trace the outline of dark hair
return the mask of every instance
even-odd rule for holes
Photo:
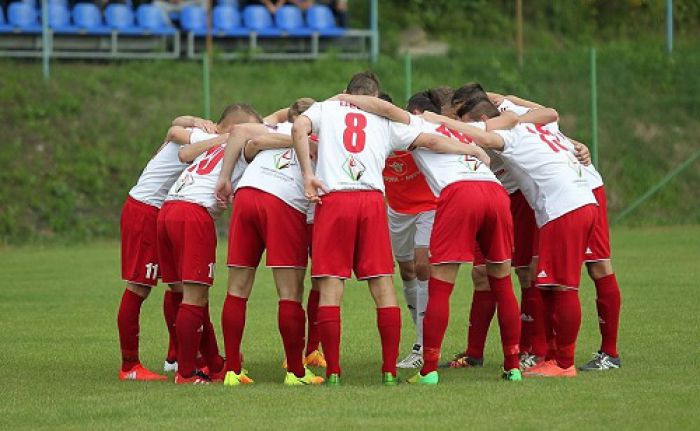
[[[427,91],[428,96],[434,104],[436,106],[442,110],[445,107],[451,105],[453,96],[455,94],[455,90],[451,87],[447,86],[442,86],[438,87],[435,87]]]
[[[380,86],[378,77],[373,73],[369,71],[365,71],[353,75],[347,86],[346,91],[348,94],[377,96],[379,93],[379,88]]]
[[[467,83],[459,88],[455,91],[452,97],[452,105],[457,108],[469,100],[478,97],[487,97],[486,93],[482,86],[478,83]]]
[[[411,113],[421,113],[427,111],[435,112],[436,113],[440,113],[440,108],[436,106],[429,96],[428,91],[424,91],[415,94],[410,98],[407,104],[407,110]]]
[[[488,118],[493,118],[500,115],[499,111],[487,97],[472,98],[468,101],[458,110],[457,115],[460,117],[467,113],[471,119],[476,121],[480,120],[482,116],[486,116]]]
[[[256,122],[262,123],[263,120],[259,113],[250,105],[245,103],[234,103],[226,107],[222,113],[218,123],[221,124],[230,119],[234,124],[241,123],[250,122],[249,119],[251,117],[255,118]]]
[[[379,96],[377,96],[381,99],[390,103],[393,103],[393,99],[392,98],[389,94],[384,92],[380,92]]]
[[[315,103],[315,100],[311,98],[298,98],[289,108],[287,114],[287,118],[289,122],[293,122],[295,118],[302,114],[304,112],[312,105]]]

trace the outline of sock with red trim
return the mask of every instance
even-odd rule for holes
[[[144,298],[125,288],[121,301],[117,317],[117,321],[122,359],[122,371],[128,371],[140,363],[139,358],[139,333],[140,327],[139,323],[141,306],[145,298]]]
[[[421,370],[421,374],[424,375],[437,370],[441,346],[447,326],[449,318],[449,299],[455,284],[431,277],[429,281],[428,294],[428,303],[424,319],[424,364]]]
[[[175,325],[177,334],[178,346],[178,374],[182,377],[187,378],[192,376],[196,368],[195,360],[201,341],[203,329],[203,324],[205,312],[205,307],[182,303],[179,308]]]
[[[209,307],[208,305],[204,308],[203,325],[203,329],[200,347],[200,351],[211,374],[219,373],[223,368],[224,364],[224,360],[221,356],[219,350],[215,332],[210,318]]]
[[[177,360],[177,339],[175,327],[175,321],[177,317],[178,309],[183,297],[183,293],[179,292],[174,292],[168,289],[165,292],[163,300],[163,312],[169,335],[169,343],[168,352],[166,358],[169,362],[173,362]]]
[[[532,320],[530,327],[531,349],[530,353],[536,356],[544,358],[547,352],[547,342],[545,332],[545,316],[547,312],[545,309],[542,294],[543,290],[535,286],[535,282],[531,282],[531,287],[527,289],[529,294],[530,306],[530,316]]]
[[[544,337],[546,341],[546,350],[545,359],[550,360],[555,359],[557,350],[557,342],[555,334],[556,322],[557,315],[555,301],[555,291],[552,289],[543,289],[540,291],[545,312],[543,320],[544,324]]]
[[[228,294],[227,294],[222,311],[221,323],[223,332],[227,371],[233,371],[237,374],[240,374],[242,365],[241,360],[240,348],[246,321],[246,311],[248,299]]]
[[[498,318],[503,352],[504,354],[504,370],[510,370],[519,368],[519,349],[520,327],[520,316],[518,304],[513,289],[511,275],[504,276],[506,277],[498,278],[488,276],[489,285],[497,304]]]
[[[340,359],[341,320],[340,306],[319,306],[317,318],[317,322],[320,338],[327,364],[326,375],[329,376],[332,374],[341,374]]]
[[[305,373],[303,362],[303,355],[306,318],[305,313],[300,303],[292,300],[280,300],[278,304],[278,327],[282,338],[287,362],[287,370],[293,373],[298,377],[303,377]]]
[[[618,357],[617,344],[618,330],[621,306],[621,294],[619,286],[616,279],[615,274],[611,274],[594,281],[597,295],[596,303],[599,321],[599,327],[602,339],[600,350],[601,351],[613,357]]]
[[[556,360],[559,367],[564,368],[568,368],[574,365],[575,347],[576,342],[581,323],[581,306],[577,290],[566,290],[564,291],[553,291],[555,314],[554,322],[555,328],[557,350],[556,351]]]
[[[490,324],[496,310],[496,300],[491,290],[474,290],[469,319],[467,346],[466,353],[470,358],[483,359],[484,348]]]
[[[305,355],[308,355],[314,351],[319,349],[319,336],[317,324],[317,317],[320,293],[316,290],[310,290],[307,302],[307,321],[308,331],[306,349]]]
[[[382,373],[390,373],[396,377],[396,365],[398,357],[401,332],[401,312],[399,307],[395,306],[393,307],[387,307],[377,308],[377,325],[380,336],[382,348]]]

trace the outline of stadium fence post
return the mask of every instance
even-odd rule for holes
[[[667,32],[667,45],[668,53],[671,54],[673,50],[673,40],[674,36],[673,25],[673,0],[667,0],[667,12],[666,16]]]
[[[700,151],[696,151],[693,155],[688,158],[680,165],[663,177],[659,182],[638,198],[624,210],[617,215],[613,221],[614,225],[627,216],[638,207],[661,189],[674,178],[680,174],[699,158],[700,158]]]
[[[522,0],[516,0],[516,46],[518,63],[519,67],[523,67],[524,57],[523,30],[523,9]]]
[[[412,94],[412,58],[410,52],[407,51],[405,55],[404,67],[405,71],[405,100],[407,103]]]
[[[209,64],[210,66],[209,58],[209,54],[202,55],[203,65],[203,90],[204,112],[204,118],[209,119],[211,114],[210,107],[210,75]]]
[[[43,77],[45,81],[48,81],[50,76],[50,65],[49,61],[50,55],[50,37],[48,25],[49,20],[48,5],[48,0],[42,0],[42,51],[43,73]]]
[[[370,0],[370,27],[372,35],[371,40],[371,46],[370,57],[372,63],[377,63],[379,56],[379,26],[378,21],[379,9],[378,0]]]
[[[591,104],[591,119],[592,127],[591,150],[592,161],[595,166],[598,167],[598,126],[597,93],[597,57],[596,48],[592,46],[590,53],[590,66]]]

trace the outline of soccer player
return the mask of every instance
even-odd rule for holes
[[[360,110],[348,103],[336,100],[316,103],[295,121],[293,131],[294,146],[304,176],[306,196],[313,202],[318,202],[315,213],[312,258],[312,276],[319,278],[320,300],[317,320],[327,364],[327,385],[340,385],[340,306],[345,280],[354,272],[358,280],[366,280],[377,307],[377,323],[382,344],[382,377],[384,385],[397,385],[396,368],[401,327],[401,318],[391,277],[393,273],[393,261],[383,197],[383,183],[381,174],[386,158],[391,151],[426,146],[444,152],[454,152],[458,154],[478,154],[473,148],[453,143],[448,138],[425,135],[412,128]],[[346,93],[375,96],[379,95],[379,82],[373,74],[364,71],[353,76],[346,88]],[[318,137],[317,177],[313,172],[309,156],[309,136],[313,131]],[[324,191],[323,197],[318,197],[319,189]]]
[[[246,318],[246,303],[252,290],[255,274],[263,252],[267,249],[266,264],[271,268],[279,296],[278,325],[285,349],[287,369],[284,384],[294,386],[300,385],[321,384],[325,379],[316,376],[303,365],[305,325],[305,314],[301,304],[303,293],[303,283],[308,256],[308,236],[306,219],[309,203],[304,194],[302,177],[292,145],[291,134],[291,123],[281,123],[269,133],[265,131],[251,139],[261,146],[278,148],[258,151],[250,145],[245,146],[244,156],[250,163],[238,184],[234,197],[230,228],[228,261],[230,280],[228,292],[222,313],[222,321],[227,359],[227,371],[224,384],[233,386],[252,383],[252,380],[242,368],[240,349]],[[295,104],[297,108],[289,111],[293,119],[314,102],[306,99]],[[239,136],[234,132],[231,140],[250,138],[248,136]]]
[[[156,284],[159,277],[159,264],[157,252],[156,223],[158,212],[167,195],[167,191],[190,162],[200,154],[225,140],[227,136],[195,143],[191,139],[193,132],[192,128],[215,130],[216,125],[209,121],[194,117],[177,117],[168,131],[164,143],[149,162],[135,185],[130,191],[121,213],[121,245],[122,277],[126,282],[126,288],[122,297],[118,313],[117,320],[122,357],[122,365],[119,374],[119,380],[167,380],[165,376],[152,372],[141,365],[139,358],[139,325],[141,305]],[[181,286],[172,283],[164,295],[164,313],[170,336],[170,345],[168,359],[175,360],[171,349],[176,343],[176,338],[172,327],[170,310],[173,304],[176,310],[178,299],[182,297]]]
[[[158,251],[162,272],[163,281],[167,283],[183,283],[183,297],[176,319],[178,370],[175,377],[175,384],[199,384],[223,380],[226,368],[218,349],[216,338],[209,314],[209,288],[213,283],[217,241],[214,217],[220,213],[221,209],[214,197],[214,187],[218,178],[226,144],[213,147],[196,158],[190,167],[183,172],[172,187],[158,216]],[[225,133],[229,132],[238,124],[262,120],[252,107],[244,104],[233,104],[225,109],[218,124],[217,131]],[[198,349],[202,353],[209,371],[208,375],[196,369],[195,359]],[[244,158],[238,158],[235,180],[239,179],[246,164]],[[213,135],[202,133],[202,138],[209,138]]]
[[[578,290],[580,279],[580,268],[585,258],[586,247],[590,240],[598,211],[596,200],[582,174],[582,166],[568,148],[550,140],[532,124],[522,123],[510,131],[485,132],[457,121],[445,119],[445,124],[471,136],[479,145],[499,152],[506,167],[516,180],[528,202],[534,209],[539,232],[536,265],[536,286],[541,288],[546,316],[551,317],[556,340],[555,360],[544,362],[525,371],[524,375],[550,377],[572,377],[576,375],[574,364],[575,345],[581,321],[581,312]],[[472,105],[468,113],[470,119],[476,120],[498,116],[498,110],[487,98]]]

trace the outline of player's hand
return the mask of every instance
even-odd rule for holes
[[[579,162],[585,166],[591,165],[591,157],[590,152],[587,146],[579,142],[574,141],[574,146],[576,158],[577,158]]]
[[[319,179],[314,176],[309,176],[304,178],[304,185],[305,195],[308,200],[313,203],[317,203],[321,204],[321,199],[318,194],[319,189],[325,193],[329,192]]]
[[[476,158],[487,166],[490,166],[490,158],[486,152],[485,150],[478,146],[474,145],[475,149],[475,152],[474,157],[477,157]]]
[[[217,131],[216,124],[209,120],[207,120],[200,118],[196,118],[193,123],[195,127],[200,129],[203,130],[208,133],[215,134]]]
[[[231,180],[224,178],[219,178],[216,185],[215,190],[215,196],[217,203],[219,207],[224,209],[226,208],[232,194],[232,189]]]

